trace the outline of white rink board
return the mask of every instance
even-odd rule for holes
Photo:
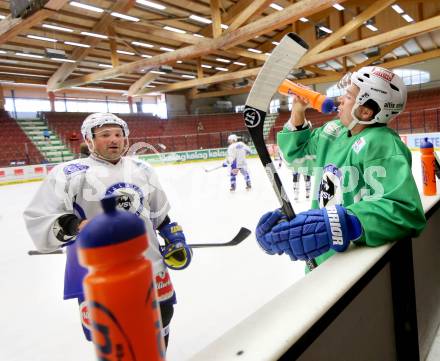
[[[24,227],[21,213],[40,183],[0,186],[0,224],[3,256],[0,265],[0,287],[2,291],[0,321],[3,326],[0,330],[0,361],[78,361],[95,361],[93,346],[84,340],[75,301],[62,301],[64,269],[64,255],[37,256],[29,257],[26,251],[34,247]],[[192,265],[187,270],[171,272],[178,299],[171,327],[170,342],[167,355],[167,361],[186,360],[240,322],[303,276],[304,272],[304,263],[290,261],[287,256],[269,256],[261,252],[252,234],[243,244],[230,248],[195,249]],[[188,241],[192,243],[229,241],[242,225],[253,231],[260,216],[267,211],[278,207],[272,188],[258,159],[251,159],[249,163],[253,186],[250,192],[244,191],[244,182],[239,174],[236,194],[229,193],[229,179],[226,169],[205,173],[203,167],[211,168],[220,162],[196,163],[157,167],[162,184],[168,194],[172,208],[169,216],[182,225]],[[292,200],[291,173],[283,166],[280,174],[289,196]],[[296,212],[307,209],[308,205],[304,199],[304,185],[301,184],[303,202],[293,205]],[[418,182],[420,165],[416,155],[414,167]]]

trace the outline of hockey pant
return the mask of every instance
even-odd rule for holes
[[[293,183],[294,195],[294,199],[297,200],[299,199],[299,189],[300,177],[300,173],[293,173]],[[306,193],[306,198],[309,198],[311,186],[311,177],[308,175],[303,174],[304,179],[305,183]]]
[[[231,169],[230,175],[230,179],[231,189],[235,189],[236,187],[236,177],[239,171],[243,176],[247,186],[250,186],[251,182],[250,177],[247,167],[248,166],[243,166],[245,167]]]

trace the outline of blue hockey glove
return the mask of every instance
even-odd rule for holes
[[[164,261],[168,268],[176,270],[180,270],[186,268],[190,264],[192,257],[192,251],[186,243],[185,237],[182,231],[182,227],[175,222],[166,224],[160,228],[159,233],[165,241],[165,246],[160,246],[160,251],[163,257]]]
[[[228,167],[228,165],[229,165],[227,161],[225,161],[224,163],[223,161],[222,167]]]
[[[261,218],[256,231],[258,243],[270,254],[278,254],[285,253],[289,255],[292,260],[305,260],[314,258],[332,249],[338,252],[342,252],[346,250],[350,242],[359,238],[362,234],[362,227],[359,219],[355,216],[347,213],[347,210],[341,206],[337,205],[325,208],[311,210],[300,213],[293,219],[289,221],[279,222],[283,216],[280,211],[275,211],[265,215]]]
[[[261,217],[255,231],[257,241],[260,247],[267,253],[272,255],[277,253],[282,255],[282,252],[277,249],[273,248],[273,243],[267,235],[268,235],[274,226],[283,221],[287,221],[287,218],[279,209],[272,212],[268,212]]]
[[[237,167],[237,163],[235,159],[231,164],[231,175],[237,175],[239,172],[239,168]]]

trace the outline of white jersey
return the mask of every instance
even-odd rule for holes
[[[66,244],[56,238],[54,231],[54,225],[59,217],[68,214],[74,214],[81,219],[90,219],[103,212],[100,202],[102,198],[113,194],[118,196],[117,207],[134,213],[144,220],[147,232],[149,246],[145,255],[152,263],[153,269],[155,274],[166,271],[166,267],[162,260],[156,230],[166,217],[170,207],[166,196],[160,185],[155,172],[149,164],[133,158],[124,157],[115,165],[97,158],[92,155],[87,158],[74,160],[57,165],[44,180],[24,213],[25,222],[30,235],[35,245],[40,251],[47,252],[54,250]]]
[[[239,141],[240,142],[235,142],[229,145],[227,151],[227,160],[229,164],[232,164],[235,160],[237,168],[246,168],[247,166],[246,156],[250,154],[251,153],[251,149],[245,144],[244,143]]]

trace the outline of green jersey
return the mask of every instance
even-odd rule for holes
[[[355,242],[372,246],[378,246],[390,241],[406,237],[417,236],[423,229],[426,222],[419,194],[412,174],[411,165],[412,160],[410,151],[393,130],[385,126],[369,126],[356,135],[348,136],[348,129],[338,120],[327,123],[320,128],[291,131],[284,129],[277,134],[277,142],[286,162],[292,167],[302,172],[315,176],[315,185],[313,193],[312,208],[319,208],[336,204],[342,205],[359,218],[363,228],[363,236]],[[332,250],[316,258],[319,264],[333,254]]]

